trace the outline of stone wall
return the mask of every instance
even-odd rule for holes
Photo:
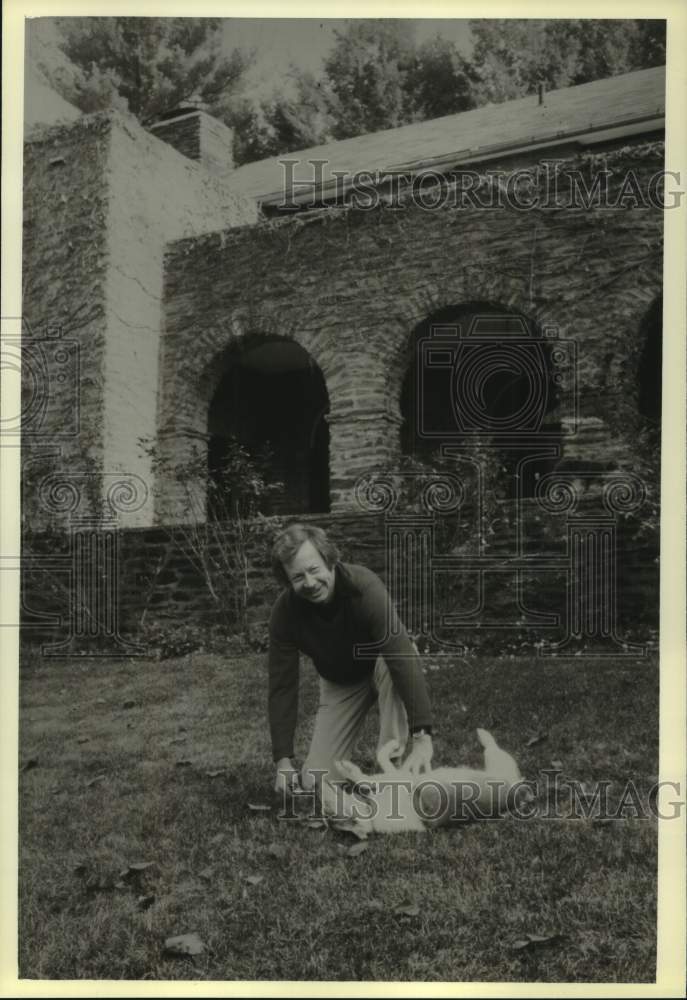
[[[34,528],[50,522],[56,515],[47,496],[38,501],[38,484],[45,478],[68,469],[79,475],[102,465],[104,446],[102,407],[107,331],[107,278],[109,259],[107,236],[109,193],[106,180],[111,138],[110,120],[102,116],[92,116],[67,125],[34,128],[24,150],[23,304],[24,330],[23,357],[23,476],[24,500]]]
[[[572,447],[592,461],[631,467],[633,438],[638,428],[637,395],[641,321],[662,287],[662,213],[658,208],[625,200],[620,208],[487,209],[448,205],[431,211],[410,204],[400,209],[334,209],[181,241],[168,249],[165,268],[165,332],[162,363],[161,429],[166,433],[166,457],[173,462],[202,440],[205,415],[216,384],[215,360],[228,345],[250,334],[287,337],[303,345],[323,371],[330,400],[330,476],[332,511],[354,508],[353,486],[361,473],[393,466],[399,456],[400,396],[413,329],[432,313],[460,303],[485,302],[523,313],[577,348],[576,389],[582,428],[592,427],[596,438],[587,450],[579,437]],[[612,162],[616,195],[625,171],[631,168],[643,190],[662,165],[662,147],[615,150]],[[169,521],[176,517],[175,497],[167,491],[156,510],[158,519]],[[569,431],[572,402],[569,393],[560,419]]]
[[[525,539],[524,552],[535,564],[519,571],[522,587],[520,604],[516,599],[515,572],[508,566],[514,550],[513,537],[503,532],[490,535],[489,546],[483,546],[475,529],[475,510],[465,508],[454,518],[437,520],[436,554],[453,554],[466,563],[439,572],[434,600],[437,612],[463,615],[464,625],[441,628],[434,616],[435,631],[455,644],[532,656],[538,643],[562,639],[570,581],[564,569],[568,523],[565,514],[543,514],[541,506],[522,511]],[[182,528],[136,528],[121,532],[118,569],[119,617],[122,633],[134,634],[156,622],[176,627],[221,625],[229,632],[237,626],[229,608],[214,601],[193,558],[189,558]],[[617,518],[617,550],[614,564],[617,582],[617,639],[644,643],[655,639],[658,624],[659,573],[656,535],[641,537],[637,530],[644,513],[640,510],[632,519]],[[389,576],[388,523],[382,514],[305,515],[300,519],[324,527],[339,547],[343,559],[368,566],[386,580],[406,625],[418,634],[422,631],[419,609],[427,590],[427,572],[419,582],[410,570],[402,587]],[[56,628],[38,615],[54,614],[68,622],[69,545],[67,536],[35,537],[23,567],[23,635],[30,642],[64,637],[65,627]],[[249,568],[248,620],[264,635],[272,603],[280,590],[271,573],[268,555],[276,533],[293,519],[271,516],[244,525]],[[493,562],[481,590],[468,559],[487,551]],[[559,625],[547,624],[542,615],[559,616]],[[494,519],[503,523],[509,516],[504,506]],[[63,558],[63,568],[55,573],[55,556]],[[53,560],[49,569],[41,570],[41,560]],[[225,527],[225,538],[232,539],[232,531]],[[610,590],[609,577],[603,585]]]
[[[211,173],[221,178],[229,179],[233,169],[233,131],[219,120],[201,111],[184,112],[149,127],[152,133],[172,146],[186,157],[199,161]]]

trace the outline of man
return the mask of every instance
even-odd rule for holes
[[[297,721],[300,651],[311,658],[320,676],[320,696],[310,748],[300,776],[303,789],[317,789],[327,813],[350,812],[350,799],[336,793],[337,774],[333,762],[351,757],[369,707],[377,700],[380,714],[379,748],[393,738],[403,747],[411,736],[411,750],[404,766],[414,774],[429,769],[432,760],[431,711],[424,678],[418,662],[416,648],[398,618],[386,588],[375,574],[361,565],[340,563],[338,550],[320,528],[294,523],[278,536],[272,550],[272,565],[276,578],[286,586],[273,606],[269,632],[269,718],[274,759],[277,765],[276,792],[297,788],[300,777],[293,763],[293,739]]]

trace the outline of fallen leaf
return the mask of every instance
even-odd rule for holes
[[[225,770],[216,770],[212,771],[205,771],[206,775],[210,778],[215,778],[220,776],[226,773]]]
[[[101,698],[98,699],[97,698],[95,704],[100,705],[104,705],[107,703],[105,699]]]
[[[203,953],[205,946],[197,933],[190,933],[167,938],[164,945],[165,951],[172,955],[183,956],[191,956]]]
[[[220,832],[210,839],[210,843],[214,845],[221,843],[225,838],[225,834]]]
[[[136,872],[136,873],[144,871],[154,866],[156,862],[152,861],[147,862],[139,862],[131,863],[128,867],[129,872]]]
[[[534,946],[558,942],[562,939],[562,935],[558,933],[542,935],[528,933],[524,938],[518,939],[512,943],[511,948],[516,951],[534,948]]]
[[[264,880],[264,876],[258,875],[249,875],[251,876],[246,876],[245,881],[251,885],[256,886],[260,884]]]
[[[261,804],[248,803],[249,810],[256,811],[271,811],[271,805]]]
[[[561,761],[557,760],[551,760],[551,765],[554,769],[558,770],[562,770],[563,768],[563,764]]]
[[[187,739],[187,736],[183,735],[178,737],[172,738],[168,743],[168,745],[177,745],[185,743]]]
[[[420,908],[416,905],[409,905],[407,906],[400,907],[395,910],[396,915],[399,915],[413,917],[420,915]]]
[[[147,895],[142,895],[138,897],[137,902],[141,909],[147,909],[152,906],[155,901],[155,897],[152,893]]]
[[[87,788],[106,779],[106,774],[100,774],[90,779],[85,783]]]
[[[279,859],[283,859],[288,853],[286,845],[273,843],[269,846],[267,853],[272,857]]]
[[[369,845],[365,841],[360,841],[349,848],[347,852],[347,856],[351,857],[355,857],[359,855],[367,850]]]
[[[79,874],[84,874],[87,869],[87,865],[82,862],[74,865],[73,869],[74,873]]]
[[[120,880],[114,884],[114,888],[119,890],[123,890],[127,889],[127,884],[126,886],[125,882]]]
[[[213,880],[214,874],[212,868],[206,867],[198,873],[199,878],[209,882]]]
[[[525,745],[527,747],[531,747],[539,744],[543,742],[547,739],[547,734],[537,734],[528,740]]]
[[[86,736],[82,736],[77,739],[77,743],[80,744],[84,744],[90,741],[90,738]]]
[[[39,762],[38,757],[31,757],[26,760],[21,769],[23,771],[27,771],[32,769],[38,766]]]
[[[319,829],[326,828],[327,825],[325,821],[321,819],[309,819],[306,824],[309,829]]]
[[[133,699],[128,699],[122,705],[122,709],[126,710],[134,708],[136,705],[136,701]]]
[[[378,912],[382,912],[386,909],[385,905],[379,900],[375,899],[370,899],[365,905],[365,909]]]

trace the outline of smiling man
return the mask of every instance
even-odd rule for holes
[[[416,648],[398,618],[389,594],[379,578],[363,566],[341,562],[336,548],[321,528],[294,523],[278,536],[272,550],[272,566],[277,580],[285,586],[272,609],[269,634],[269,716],[273,753],[277,768],[276,791],[298,787],[299,774],[293,763],[293,743],[298,713],[299,653],[310,656],[320,676],[320,696],[310,748],[299,779],[306,790],[317,789],[327,812],[336,812],[346,800],[336,793],[330,779],[338,779],[333,762],[351,757],[368,710],[377,701],[380,718],[378,748],[393,738],[404,747],[410,734],[412,746],[405,766],[416,774],[430,767],[432,755],[431,712],[427,691]]]

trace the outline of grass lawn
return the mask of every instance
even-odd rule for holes
[[[26,657],[21,669],[20,881],[19,977],[53,979],[516,981],[651,982],[655,975],[657,835],[655,819],[546,818],[547,792],[539,792],[540,815],[523,821],[512,817],[421,834],[371,838],[362,854],[348,856],[352,835],[300,822],[278,820],[265,710],[266,673],[263,655],[231,659],[201,654],[178,660],[60,662]],[[437,717],[436,764],[479,763],[476,727],[487,727],[517,759],[526,778],[534,780],[555,761],[567,780],[612,782],[609,798],[616,803],[630,778],[645,802],[658,769],[658,667],[652,660],[526,660],[480,657],[459,661],[424,660]],[[315,672],[308,664],[302,671],[301,724],[297,750],[304,756],[316,697]],[[165,954],[166,937],[197,932],[206,949],[192,959]],[[365,769],[371,762],[375,719],[372,715],[357,760]],[[551,939],[524,945],[529,933]],[[141,861],[154,863],[139,872],[128,867]]]

